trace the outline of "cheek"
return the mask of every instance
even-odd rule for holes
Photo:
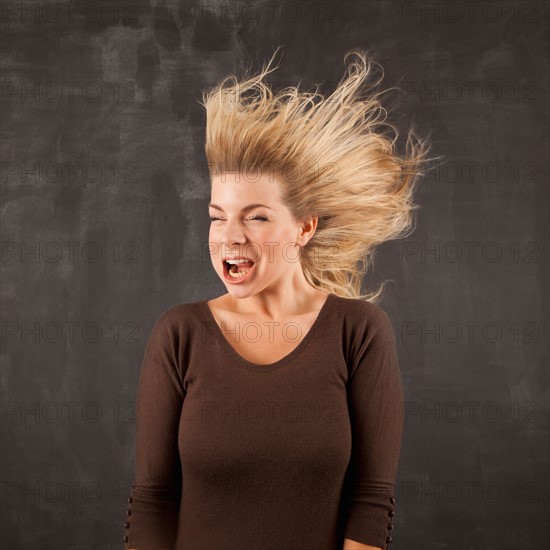
[[[208,236],[208,240],[207,244],[211,262],[213,263],[217,270],[221,257],[221,253],[222,249],[219,243],[220,239],[218,237],[214,228],[210,228]]]
[[[271,250],[268,249],[262,250],[263,269],[273,272],[277,272],[278,273],[287,271],[289,266],[289,261],[287,257],[285,257],[285,252],[282,247],[272,243]],[[278,243],[277,239],[271,238],[268,242],[274,243]]]
[[[271,244],[262,246],[262,257],[272,257],[270,264],[276,269],[284,268],[288,266],[289,261],[292,262],[297,256],[296,250],[293,244],[295,241],[295,236],[286,231],[282,230],[280,231],[267,231],[258,238],[263,243],[269,243]]]
[[[218,245],[222,239],[219,228],[211,226],[209,230],[208,236],[208,240],[211,245],[211,254],[219,253],[220,249]]]

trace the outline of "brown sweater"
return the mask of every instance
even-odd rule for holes
[[[154,327],[146,347],[137,392],[136,455],[135,476],[124,527],[126,548],[149,550],[342,550],[344,538],[385,549],[391,540],[394,492],[403,428],[403,391],[394,333],[389,316],[375,304],[330,294],[315,322],[297,347],[283,359],[268,365],[256,365],[242,358],[230,344],[205,301],[176,305],[163,312]]]

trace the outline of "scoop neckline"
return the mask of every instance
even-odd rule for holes
[[[267,372],[272,371],[284,366],[298,356],[307,345],[320,324],[327,315],[334,300],[335,296],[333,293],[328,293],[327,297],[324,302],[315,320],[304,337],[296,347],[284,357],[272,363],[266,364],[257,364],[250,361],[239,354],[232,346],[226,338],[216,320],[207,300],[202,300],[199,302],[208,320],[214,323],[215,327],[214,329],[222,344],[228,352],[240,365],[252,370],[259,372]]]

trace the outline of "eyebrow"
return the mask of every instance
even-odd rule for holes
[[[259,203],[254,203],[246,206],[242,208],[241,212],[247,212],[255,208],[262,207],[272,210],[269,206]],[[211,203],[210,202],[209,207],[222,211],[223,211],[223,208],[215,204]]]

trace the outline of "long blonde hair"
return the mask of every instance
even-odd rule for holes
[[[427,142],[417,138],[412,128],[407,135],[405,156],[399,156],[394,150],[399,131],[386,120],[388,113],[379,100],[381,93],[373,90],[383,78],[383,69],[362,50],[352,50],[345,55],[344,62],[352,55],[358,56],[331,95],[326,98],[317,91],[311,93],[288,87],[274,94],[263,81],[277,51],[259,74],[239,80],[232,73],[202,95],[202,104],[206,110],[206,134],[205,151],[209,170],[243,172],[259,170],[263,173],[272,170],[281,178],[282,200],[297,221],[318,215],[318,224],[314,235],[300,251],[300,261],[305,278],[313,287],[345,297],[377,302],[382,291],[384,282],[376,292],[360,294],[363,278],[373,260],[375,247],[381,243],[408,235],[413,226],[413,212],[419,207],[412,202],[413,188],[426,160]],[[373,82],[367,81],[375,68],[381,69],[381,77]],[[369,94],[358,94],[366,80]],[[288,167],[299,172],[295,178],[288,174]],[[394,137],[387,136],[386,129],[394,130]]]

